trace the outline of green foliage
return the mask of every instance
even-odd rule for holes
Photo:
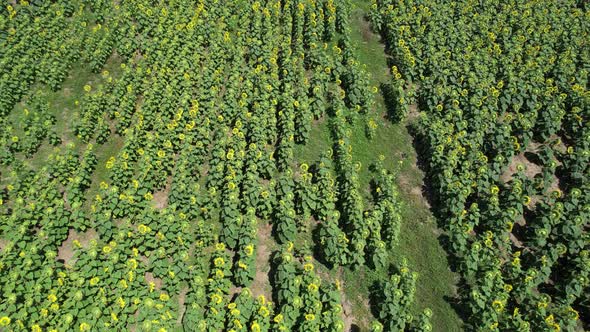
[[[580,229],[588,202],[581,193],[588,184],[588,125],[587,96],[588,67],[589,59],[583,42],[590,30],[587,20],[589,7],[574,1],[562,3],[523,1],[510,1],[505,3],[462,1],[442,2],[373,0],[370,16],[376,30],[382,34],[394,63],[391,102],[397,109],[394,113],[403,115],[414,94],[422,112],[416,130],[428,171],[428,179],[437,214],[449,237],[448,251],[457,258],[459,271],[466,280],[466,291],[462,293],[470,329],[491,331],[574,330],[585,307],[582,292],[565,301],[565,279],[556,276],[570,269],[581,272],[573,257],[587,247],[587,234]]]
[[[396,272],[391,275],[389,279],[382,282],[377,287],[374,298],[378,312],[378,317],[381,324],[377,323],[373,324],[372,329],[376,331],[431,331],[432,329],[429,320],[432,315],[432,310],[426,309],[416,320],[409,311],[413,302],[416,288],[416,282],[418,277],[417,273],[410,271],[407,266],[407,262],[404,258],[398,267],[395,268]]]

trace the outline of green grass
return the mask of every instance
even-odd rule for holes
[[[296,144],[294,150],[294,154],[296,162],[313,162],[319,160],[320,155],[332,148],[332,142],[330,130],[328,122],[324,117],[314,123],[310,130],[308,143],[306,145]],[[295,165],[296,168],[299,165]]]
[[[92,203],[92,200],[98,192],[99,186],[102,181],[106,181],[108,177],[108,171],[106,167],[106,163],[109,158],[116,155],[123,146],[124,142],[124,138],[115,134],[110,137],[108,141],[103,144],[96,147],[95,150],[98,162],[95,170],[92,176],[92,183],[86,193],[87,203]]]
[[[54,128],[62,140],[62,146],[72,143],[77,147],[77,151],[81,152],[85,150],[86,145],[78,140],[73,131],[73,122],[80,106],[75,103],[83,98],[85,85],[90,85],[95,89],[105,82],[105,78],[100,74],[93,73],[87,65],[80,62],[74,64],[59,90],[53,91],[44,85],[40,84],[36,84],[31,90],[31,92],[41,91],[49,103],[49,113],[56,117],[57,121]],[[33,169],[39,169],[45,165],[47,157],[56,149],[45,141],[31,158],[27,158],[22,154],[17,154],[16,159],[22,160]],[[13,124],[18,124],[24,120],[24,108],[30,108],[27,102],[28,98],[26,96],[23,101],[17,104],[14,109],[9,118]],[[114,79],[120,71],[121,59],[115,55],[108,60],[103,70],[107,70]],[[101,152],[104,148],[95,144],[99,160]],[[19,137],[23,132],[18,132]]]
[[[377,95],[375,109],[379,124],[375,138],[372,142],[366,138],[363,120],[359,120],[353,128],[352,136],[354,161],[364,165],[359,175],[360,184],[368,207],[369,185],[372,175],[367,168],[381,155],[385,156],[385,164],[389,169],[397,171],[399,192],[402,199],[402,212],[403,220],[399,245],[390,252],[389,263],[394,264],[405,257],[408,261],[410,269],[419,273],[414,308],[415,315],[427,307],[432,309],[434,313],[432,320],[434,331],[461,331],[462,321],[446,299],[454,296],[456,275],[450,270],[444,250],[438,240],[439,231],[425,199],[421,194],[424,176],[417,166],[417,156],[412,144],[413,140],[407,129],[408,122],[395,124],[386,119],[386,110],[382,95]],[[351,21],[351,36],[356,49],[357,57],[371,75],[371,84],[378,87],[382,83],[387,83],[390,78],[385,52],[378,35],[371,32],[364,16],[371,4],[361,0],[354,0]],[[354,272],[347,268],[329,271],[324,266],[318,269],[332,278],[338,278],[343,282],[345,298],[349,301],[354,319],[353,323],[363,331],[367,330],[373,318],[368,303],[369,288],[375,283],[388,277],[387,271],[372,271],[366,267]],[[326,121],[321,121],[313,127],[308,145],[295,147],[295,156],[297,161],[312,163],[318,160],[320,153],[331,147],[330,131]]]

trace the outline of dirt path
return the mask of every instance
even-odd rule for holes
[[[252,293],[255,297],[260,295],[264,295],[266,299],[271,299],[272,297],[270,282],[269,278],[271,253],[277,245],[272,237],[272,226],[266,222],[260,221],[258,231],[258,245],[256,249],[256,258],[255,262],[256,266],[256,274],[251,287]]]

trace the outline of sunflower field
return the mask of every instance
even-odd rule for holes
[[[382,35],[392,59],[392,86],[400,106],[396,111],[403,118],[405,107],[414,100],[422,111],[415,127],[421,155],[425,162],[431,189],[435,198],[435,211],[447,236],[447,250],[453,257],[461,277],[460,301],[464,309],[467,328],[476,331],[579,331],[590,322],[590,236],[590,121],[590,4],[586,1],[470,1],[377,0],[372,3],[370,17],[373,28]]]
[[[405,0],[168,0],[5,0],[0,10],[0,331],[302,331],[582,331],[590,322],[590,181],[590,83],[590,6],[587,1]],[[427,193],[411,189],[410,181]]]

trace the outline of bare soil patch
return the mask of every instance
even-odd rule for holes
[[[519,248],[523,248],[523,245],[521,241],[512,233],[510,233],[509,236],[512,243],[515,247]]]
[[[270,268],[270,260],[272,248],[272,226],[267,223],[259,225],[258,232],[258,244],[256,250],[256,257],[255,261],[256,267],[256,273],[251,288],[252,294],[256,297],[263,294],[267,299],[271,299],[270,281],[268,275]]]
[[[352,311],[353,311],[351,302],[346,298],[346,296],[342,290],[341,292],[341,299],[343,311],[344,332],[345,331],[351,331],[353,323],[355,322],[355,318],[353,315]]]
[[[527,177],[532,178],[537,174],[541,173],[542,170],[541,167],[535,164],[530,161],[525,157],[524,153],[514,156],[509,166],[499,178],[505,183],[509,182],[512,178],[515,173],[517,173],[517,169],[518,165],[523,165],[525,168],[524,172]]]
[[[232,286],[229,291],[229,297],[232,298],[237,295],[238,295],[242,292],[243,288],[241,287]]]
[[[366,316],[360,318],[355,316],[353,310],[352,302],[347,297],[344,291],[345,287],[355,287],[341,284],[340,292],[343,311],[343,321],[345,326],[344,331],[353,331],[353,326],[356,325],[365,326],[369,326],[369,322]],[[368,298],[362,298],[360,295],[356,303],[361,303],[363,307],[365,307],[366,312],[370,312],[370,306]],[[341,270],[338,274],[338,278],[340,281]]]
[[[171,189],[171,184],[172,180],[170,176],[169,175],[167,182],[165,189],[164,189],[160,191],[154,192],[153,196],[154,206],[158,209],[163,209],[167,207],[168,205],[168,199],[169,193]]]
[[[363,39],[364,42],[369,42],[375,39],[374,33],[372,31],[370,25],[370,23],[361,17],[359,19],[359,25],[361,29],[361,32]]]
[[[409,104],[408,121],[409,119],[411,121],[416,119],[420,116],[420,112],[418,108],[417,104],[411,104],[410,106]]]
[[[397,177],[397,182],[398,186],[401,190],[402,193],[409,193],[413,198],[415,200],[421,204],[423,204],[430,209],[430,205],[428,200],[425,196],[421,183],[415,184],[410,183],[410,180],[405,174],[401,173]]]
[[[58,247],[57,260],[63,260],[65,265],[73,265],[75,262],[74,258],[75,250],[76,246],[74,245],[74,241],[78,241],[83,248],[87,248],[91,240],[94,240],[98,238],[98,234],[94,229],[90,229],[85,232],[81,233],[76,232],[74,229],[70,229],[68,234],[68,238]]]
[[[10,242],[9,240],[0,238],[0,252],[4,251],[4,250],[9,243]]]
[[[183,317],[186,310],[185,302],[186,298],[186,295],[188,291],[188,287],[184,287],[180,292],[178,296],[179,312],[178,318],[177,320],[177,324],[180,325],[182,324]]]
[[[144,276],[145,279],[149,286],[150,281],[151,283],[152,281],[155,285],[155,289],[160,290],[162,286],[163,281],[159,278],[154,277],[153,273],[149,272],[146,272]]]

